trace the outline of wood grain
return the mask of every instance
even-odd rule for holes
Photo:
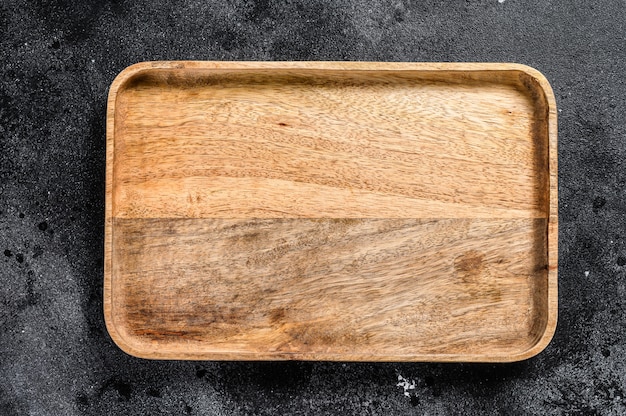
[[[148,358],[211,359],[288,359],[406,361],[511,361],[530,357],[548,345],[556,324],[556,258],[557,252],[556,117],[554,99],[547,81],[536,70],[516,64],[473,64],[158,62],[138,64],[124,71],[111,86],[107,125],[107,190],[105,258],[105,315],[110,335],[127,353]]]

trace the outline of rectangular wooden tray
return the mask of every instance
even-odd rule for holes
[[[519,64],[445,63],[284,62],[145,62],[127,68],[113,81],[108,99],[104,311],[109,334],[123,350],[135,356],[160,359],[432,361],[516,361],[539,353],[552,338],[557,318],[557,132],[555,99],[547,81],[537,70]]]

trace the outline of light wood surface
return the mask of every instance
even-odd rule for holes
[[[550,342],[557,320],[557,134],[555,101],[548,82],[537,70],[518,64],[454,64],[327,62],[146,62],[129,67],[118,76],[110,88],[107,125],[107,179],[104,302],[107,327],[114,341],[127,352],[140,357],[168,359],[284,359],[394,361],[514,361],[534,356]]]

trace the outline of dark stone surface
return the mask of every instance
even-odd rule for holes
[[[619,2],[489,0],[477,1],[310,1],[236,0],[220,2],[194,1],[8,0],[0,3],[0,247],[0,409],[2,415],[290,414],[626,414],[626,87],[626,3]],[[126,66],[141,60],[232,60],[514,61],[534,66],[550,79],[559,104],[560,144],[560,319],[555,339],[541,355],[527,361],[508,365],[432,364],[391,364],[302,362],[270,363],[161,362],[136,359],[123,354],[108,338],[102,316],[103,239],[106,93],[111,80]],[[409,399],[396,384],[399,374],[417,383]]]

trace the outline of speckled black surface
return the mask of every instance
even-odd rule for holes
[[[0,415],[291,414],[626,414],[626,3],[622,1],[399,1],[274,1],[270,0],[194,1],[5,0],[0,5]],[[535,66],[550,79],[559,105],[560,219],[560,319],[552,344],[535,359],[508,365],[435,364],[172,362],[145,361],[127,356],[112,343],[105,330],[102,316],[103,240],[106,96],[110,82],[122,68],[142,60],[231,60],[511,61]],[[396,384],[398,374],[417,382],[408,399]]]

